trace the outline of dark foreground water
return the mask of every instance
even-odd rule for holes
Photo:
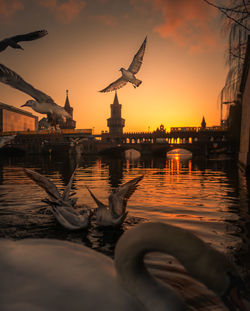
[[[175,155],[170,159],[164,158],[149,158],[134,160],[130,157],[126,159],[116,158],[82,158],[76,173],[73,185],[79,204],[86,204],[94,208],[95,204],[84,186],[88,185],[101,201],[107,202],[107,198],[111,190],[141,174],[145,175],[134,195],[130,198],[127,208],[129,214],[121,229],[100,228],[92,221],[88,229],[76,232],[69,232],[57,224],[49,209],[41,200],[46,196],[44,191],[31,181],[24,173],[23,167],[31,168],[48,177],[62,190],[68,182],[76,162],[76,158],[67,158],[55,159],[47,157],[11,158],[0,157],[0,237],[4,238],[21,239],[30,237],[35,238],[54,238],[82,243],[107,255],[113,257],[114,246],[122,233],[139,223],[149,221],[161,221],[191,230],[204,240],[220,251],[226,254],[235,262],[250,289],[250,223],[249,200],[249,184],[246,178],[238,169],[234,162],[226,161],[195,161]]]

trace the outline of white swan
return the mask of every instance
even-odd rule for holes
[[[162,223],[145,223],[125,232],[118,242],[115,251],[115,260],[114,265],[111,259],[84,246],[64,241],[41,239],[27,239],[19,241],[0,240],[0,273],[1,277],[0,288],[0,302],[2,311],[66,311],[70,310],[79,311],[85,310],[116,311],[174,311],[187,310],[182,299],[163,283],[158,281],[147,271],[143,259],[146,253],[153,251],[167,252],[173,255],[186,267],[187,271],[210,288],[219,296],[233,296],[229,302],[238,304],[238,310],[246,311],[235,290],[235,285],[240,284],[241,280],[235,268],[224,255],[213,249],[191,233],[186,230]]]
[[[77,230],[87,228],[89,222],[89,218],[91,215],[91,211],[85,206],[88,210],[78,212],[76,209],[76,198],[70,198],[70,193],[74,176],[76,170],[73,172],[68,184],[67,184],[62,195],[59,192],[55,184],[47,178],[36,172],[29,169],[24,169],[25,173],[34,181],[41,187],[46,191],[49,196],[50,197],[43,200],[42,201],[50,205],[53,213],[58,222],[64,227],[69,230]]]
[[[96,197],[88,187],[86,186],[90,194],[96,203],[98,208],[94,210],[96,217],[97,224],[101,226],[120,226],[124,221],[127,215],[126,208],[127,202],[137,188],[138,184],[142,179],[144,175],[140,175],[142,176],[137,177],[122,185],[118,188],[112,191],[108,198],[109,202],[108,206],[104,204],[99,200]]]

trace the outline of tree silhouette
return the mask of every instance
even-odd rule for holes
[[[242,74],[245,52],[246,52],[247,40],[250,30],[250,0],[228,0],[220,1],[220,5],[217,4],[218,2],[206,0],[202,0],[208,4],[214,7],[220,11],[224,23],[223,28],[224,34],[228,36],[228,46],[226,58],[227,65],[229,66],[229,70],[226,79],[225,84],[221,92],[221,102],[235,102],[238,98],[238,94],[240,81]]]

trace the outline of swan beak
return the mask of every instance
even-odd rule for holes
[[[244,311],[248,311],[248,310],[239,292],[239,290],[237,287],[233,287],[225,298],[226,302],[226,305],[230,308],[228,309],[233,311],[235,310]]]

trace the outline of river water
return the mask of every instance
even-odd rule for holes
[[[192,231],[208,243],[231,258],[237,265],[244,279],[250,288],[250,266],[249,262],[250,254],[250,221],[249,198],[249,182],[233,161],[212,161],[204,160],[196,161],[186,156],[175,154],[168,158],[132,158],[84,157],[77,160],[79,164],[73,184],[73,190],[78,198],[78,203],[96,207],[85,186],[87,184],[102,202],[107,203],[108,194],[121,184],[142,174],[145,176],[127,204],[128,216],[121,229],[100,228],[92,221],[88,229],[76,232],[69,232],[57,224],[48,207],[40,200],[47,196],[44,191],[27,177],[23,171],[24,167],[32,169],[50,178],[60,190],[64,189],[76,164],[76,159],[72,157],[55,158],[35,156],[36,157],[0,158],[0,237],[16,239],[31,238],[54,238],[82,243],[109,256],[113,257],[115,243],[122,233],[139,223],[150,221],[159,221],[169,223]]]

